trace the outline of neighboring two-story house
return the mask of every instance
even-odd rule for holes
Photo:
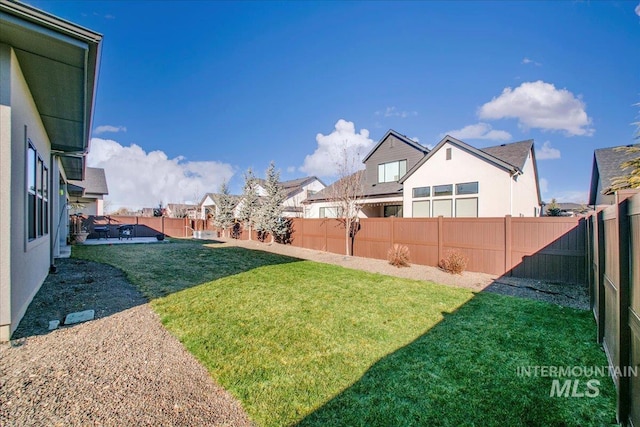
[[[362,191],[358,201],[361,217],[463,217],[540,216],[541,203],[533,141],[529,140],[480,149],[471,146],[448,135],[431,150],[390,129],[364,160],[365,170],[356,173],[361,177]],[[306,200],[305,218],[320,218],[341,216],[340,203],[335,202],[336,188],[340,188],[339,181]]]
[[[447,135],[399,181],[403,185],[405,217],[501,217],[507,215],[529,217],[540,216],[541,204],[533,140],[528,140],[479,149]]]
[[[361,209],[359,213],[361,217],[403,217],[403,186],[398,181],[429,152],[427,148],[393,130],[389,130],[363,160],[365,167],[363,171],[356,172],[360,178],[362,191],[359,203]],[[335,189],[338,184],[334,183],[323,190],[309,197],[306,202],[305,218],[314,218],[335,217],[340,215],[339,208],[334,199]]]

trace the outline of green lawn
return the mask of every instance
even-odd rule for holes
[[[411,425],[441,426],[478,425],[607,425],[615,422],[615,393],[611,379],[599,377],[598,397],[550,397],[552,378],[518,376],[517,368],[532,366],[606,366],[604,354],[595,342],[595,327],[590,313],[537,302],[390,277],[238,248],[204,247],[201,243],[184,241],[166,244],[74,247],[73,256],[108,263],[120,268],[151,299],[165,326],[201,361],[218,383],[235,395],[255,422],[262,426],[301,425],[325,426],[332,425],[392,426]],[[587,391],[585,378],[578,378],[581,392]]]

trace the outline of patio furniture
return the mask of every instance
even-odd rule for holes
[[[133,234],[134,229],[134,225],[129,224],[125,224],[117,227],[118,231],[118,236],[119,240],[123,239],[131,239]]]
[[[98,235],[98,241],[101,237],[101,236],[108,240],[109,236],[109,227],[110,226],[107,225],[103,226],[96,226],[95,225],[94,230]]]

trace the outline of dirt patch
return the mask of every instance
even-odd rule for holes
[[[95,309],[95,319],[106,317],[133,307],[146,303],[147,301],[137,289],[129,283],[122,271],[108,265],[76,259],[60,259],[55,261],[58,267],[56,274],[50,274],[34,298],[20,324],[14,333],[13,338],[18,338],[49,333],[48,327],[49,321],[56,320],[62,322],[67,314],[90,309]]]
[[[49,276],[29,307],[11,342],[0,345],[0,426],[50,425],[81,425],[121,426],[126,425],[170,426],[247,426],[251,424],[239,402],[212,380],[208,373],[161,324],[160,320],[141,295],[126,279],[121,271],[107,265],[73,259],[57,261],[59,273]],[[62,320],[67,313],[94,308],[97,320],[48,331],[48,320]]]

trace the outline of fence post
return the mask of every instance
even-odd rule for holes
[[[628,200],[624,200],[617,206],[617,224],[619,260],[619,279],[617,309],[618,313],[618,334],[616,346],[618,346],[618,366],[621,370],[621,374],[618,379],[619,391],[618,395],[617,412],[618,421],[623,425],[627,424],[630,408],[630,379],[629,375],[625,375],[625,371],[630,365],[630,355],[631,337],[629,323],[630,285],[630,253],[629,249],[630,227],[630,222],[628,214]]]
[[[390,223],[391,222],[390,228],[391,226],[390,234],[391,244],[391,248],[393,248],[395,240],[395,236],[394,231],[395,225],[394,227],[395,220],[393,216],[392,215]]]
[[[587,218],[586,246],[587,258],[587,286],[589,286],[589,310],[593,311],[596,305],[595,290],[595,278],[593,272],[593,263],[595,259],[593,255],[594,248],[593,241],[594,243],[593,232],[593,215],[589,215]]]
[[[304,244],[304,226],[305,220],[304,218],[300,218],[299,220],[301,225],[300,228],[301,229],[300,234],[300,245],[301,247],[305,247]]]
[[[512,274],[511,270],[512,268],[512,215],[506,215],[505,218],[505,256],[504,260],[505,264],[504,272],[511,276]]]
[[[443,216],[438,216],[438,263],[444,258],[443,247]]]
[[[604,286],[605,242],[603,211],[602,210],[596,213],[594,226],[596,235],[597,255],[597,273],[595,286],[594,288],[596,296],[597,306],[597,317],[598,321],[597,340],[602,345],[604,337],[605,308],[604,293]]]

